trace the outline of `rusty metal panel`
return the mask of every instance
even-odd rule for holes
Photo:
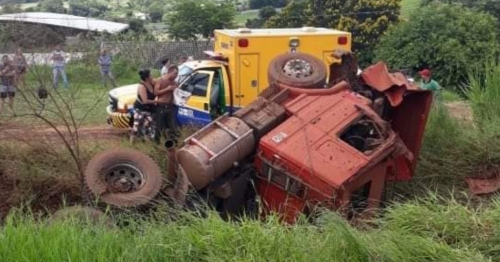
[[[361,78],[365,84],[376,90],[385,94],[392,107],[393,106],[397,106],[401,104],[403,100],[403,97],[408,90],[413,91],[418,91],[419,89],[417,86],[409,82],[403,74],[399,73],[389,73],[388,69],[385,63],[379,61],[378,63],[367,68],[361,73]],[[422,92],[427,92],[429,91],[423,90],[419,90]]]

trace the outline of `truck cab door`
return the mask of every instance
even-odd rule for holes
[[[213,85],[215,71],[209,71],[202,70],[193,72],[179,87],[182,93],[188,94],[187,102],[181,105],[177,104],[178,109],[177,112],[177,119],[180,125],[190,124],[199,125],[205,125],[211,122],[210,107],[211,90]]]

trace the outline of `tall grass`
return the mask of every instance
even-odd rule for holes
[[[476,121],[481,128],[489,128],[498,126],[500,122],[500,64],[495,61],[487,61],[484,67],[471,70],[469,74],[469,85],[465,88],[465,92],[470,102]]]
[[[442,192],[450,191],[465,187],[464,178],[468,176],[480,175],[488,170],[495,169],[500,166],[500,135],[500,102],[500,65],[488,61],[483,68],[471,71],[469,79],[469,86],[463,90],[473,111],[473,122],[464,122],[450,117],[447,108],[441,105],[434,106],[427,123],[424,141],[419,160],[417,175],[412,183],[412,187],[406,188],[411,196],[418,190],[425,192],[430,188]]]
[[[118,230],[99,225],[94,225],[70,220],[54,224],[36,223],[30,218],[17,215],[10,216],[5,226],[0,231],[0,258],[4,261],[163,261],[350,261],[482,261],[487,261],[480,253],[463,247],[452,247],[429,236],[422,236],[399,229],[380,229],[364,232],[353,229],[345,221],[334,214],[328,213],[323,216],[321,225],[315,226],[303,223],[290,227],[283,227],[274,217],[263,222],[255,221],[245,221],[239,224],[223,222],[217,215],[211,214],[207,219],[198,219],[187,215],[177,222],[164,223],[160,221],[152,221],[136,222],[126,228]]]

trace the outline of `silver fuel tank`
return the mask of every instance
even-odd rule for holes
[[[255,144],[255,140],[252,129],[243,120],[233,117],[229,117],[226,115],[217,119],[185,140],[186,145],[177,151],[177,158],[178,164],[182,166],[191,184],[198,190],[204,188],[212,181],[226,172],[233,167],[233,164],[245,158],[253,151]]]

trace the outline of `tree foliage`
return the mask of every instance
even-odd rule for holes
[[[421,5],[421,6],[425,6],[434,3],[439,2],[449,4],[457,4],[455,3],[461,4],[468,8],[476,9],[477,10],[484,11],[494,16],[498,19],[500,19],[500,1],[496,0],[422,0]]]
[[[274,7],[270,6],[265,6],[259,10],[259,14],[258,18],[250,19],[247,20],[246,24],[245,24],[247,28],[262,28],[266,21],[277,14],[277,12]]]
[[[4,14],[20,13],[23,11],[20,5],[21,4],[13,3],[7,3],[3,5],[2,6],[1,12]]]
[[[249,8],[252,9],[260,9],[266,6],[271,6],[277,8],[281,8],[286,6],[288,2],[288,0],[250,0],[249,3]]]
[[[41,6],[41,10],[46,12],[61,13],[66,13],[66,8],[65,10],[64,4],[62,0],[45,0],[40,3]]]
[[[465,80],[469,69],[482,66],[483,60],[496,56],[499,45],[496,41],[497,37],[496,18],[486,13],[475,12],[458,5],[436,3],[420,9],[410,16],[409,20],[390,29],[387,35],[383,37],[376,51],[377,58],[386,61],[391,67],[418,70],[424,67],[430,67],[433,71],[435,76],[442,85],[455,88]]]
[[[98,17],[103,15],[109,10],[107,5],[95,0],[73,0],[69,2],[69,10],[72,15],[90,17]]]
[[[166,22],[169,34],[172,38],[179,40],[192,40],[197,39],[200,37],[209,38],[215,29],[220,29],[232,27],[235,14],[234,4],[226,3],[217,4],[210,1],[206,1],[186,0],[188,1],[183,1],[173,6],[172,14],[167,17]]]
[[[274,18],[270,19],[266,26],[271,27],[295,27],[307,25],[311,26],[332,28],[351,32],[353,36],[353,50],[357,52],[361,63],[370,63],[373,57],[372,49],[379,39],[391,25],[398,21],[400,6],[400,0],[305,0],[305,2],[293,2]]]
[[[307,24],[306,17],[307,2],[304,0],[297,0],[299,1],[292,0],[286,7],[282,9],[280,13],[270,18],[265,24],[266,27],[276,28],[281,27],[286,27],[290,28],[295,27],[301,27]]]
[[[154,11],[149,13],[149,16],[152,22],[154,23],[162,21],[163,15],[164,15],[163,12],[159,11]]]

